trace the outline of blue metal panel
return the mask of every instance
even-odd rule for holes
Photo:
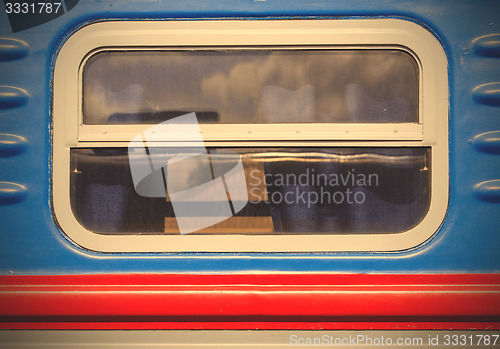
[[[21,151],[10,151],[8,156],[0,157],[0,181],[9,183],[2,186],[0,202],[0,274],[65,274],[131,272],[228,272],[277,271],[350,272],[366,273],[500,272],[500,208],[498,199],[498,182],[488,182],[500,179],[500,163],[497,152],[483,150],[493,145],[475,136],[500,130],[500,110],[498,106],[498,85],[486,85],[500,82],[500,60],[495,35],[488,40],[479,38],[500,33],[500,1],[431,1],[411,0],[404,2],[394,0],[382,1],[346,0],[338,1],[319,0],[313,2],[282,0],[256,1],[160,1],[138,0],[131,2],[107,0],[98,1],[82,0],[64,15],[32,28],[12,33],[5,11],[0,9],[0,37],[17,40],[10,53],[1,52],[0,71],[1,85],[27,92],[14,98],[18,103],[0,100],[0,132],[22,140]],[[444,46],[449,62],[450,112],[449,138],[450,152],[450,193],[448,214],[441,228],[429,242],[411,251],[386,254],[214,254],[105,254],[86,251],[66,240],[54,221],[51,208],[51,78],[55,54],[62,40],[82,24],[107,19],[161,19],[182,18],[201,19],[222,17],[279,20],[290,18],[337,18],[390,17],[411,20],[431,30]],[[5,192],[13,188],[17,191],[10,200]]]

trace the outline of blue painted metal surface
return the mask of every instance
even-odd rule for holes
[[[500,106],[500,83],[496,82],[489,83],[476,87],[473,91],[473,97],[476,102],[496,107]]]
[[[492,35],[487,35],[480,37],[476,39],[472,42],[472,47],[475,53],[487,57],[500,58],[500,34],[490,34]]]
[[[0,157],[5,157],[14,156],[19,154],[25,151],[27,147],[26,140],[22,137],[16,135],[8,134],[0,134]]]
[[[3,38],[0,38],[0,61],[10,61],[24,58],[28,54],[29,50],[28,45],[24,42],[19,40]]]
[[[500,129],[500,110],[497,103],[482,103],[474,87],[500,82],[500,60],[495,56],[498,49],[478,38],[500,34],[500,2],[496,1],[431,0],[387,1],[344,0],[338,1],[319,0],[314,2],[275,0],[263,1],[202,1],[198,0],[176,1],[157,1],[139,0],[131,2],[107,0],[82,0],[69,12],[51,21],[13,34],[4,11],[0,11],[0,37],[25,42],[30,51],[23,59],[0,61],[1,84],[27,91],[29,102],[14,108],[0,110],[0,132],[25,138],[30,147],[14,156],[0,158],[0,181],[16,183],[25,189],[24,200],[0,206],[0,274],[59,274],[151,272],[223,272],[294,271],[379,273],[427,273],[500,272],[500,205],[478,195],[485,182],[500,179],[500,160],[497,153],[478,151],[476,136]],[[60,43],[78,27],[93,21],[131,19],[154,19],[265,18],[271,20],[315,18],[359,18],[390,17],[411,20],[431,30],[444,46],[449,62],[450,107],[449,132],[450,158],[450,186],[449,209],[443,225],[430,241],[415,249],[398,253],[360,254],[148,254],[105,254],[89,252],[67,241],[54,220],[51,207],[51,80],[54,58]]]
[[[500,180],[492,180],[486,181],[478,184],[475,188],[476,196],[483,201],[495,203],[500,203]]]
[[[8,182],[0,182],[0,205],[8,205],[17,203],[25,199],[26,195],[26,188],[23,186],[16,183]]]
[[[488,132],[478,135],[473,138],[472,142],[476,149],[482,152],[487,153],[496,154],[500,154],[500,131],[491,131],[493,132]]]
[[[26,91],[20,88],[9,86],[0,86],[0,109],[9,109],[18,107],[23,105],[27,103],[28,99],[28,95]]]

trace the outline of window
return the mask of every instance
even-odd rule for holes
[[[286,147],[280,148],[225,148],[241,155],[246,179],[247,199],[242,210],[236,215],[219,224],[191,233],[198,234],[223,232],[233,234],[296,234],[331,233],[354,234],[365,233],[382,234],[402,232],[414,227],[424,218],[428,211],[430,199],[430,148],[330,148],[320,147],[310,148]],[[88,229],[98,234],[179,233],[174,212],[168,197],[144,197],[136,192],[130,170],[131,156],[138,156],[138,161],[148,162],[147,158],[141,159],[139,154],[127,154],[127,150],[122,148],[76,148],[71,151],[71,204],[77,220]],[[155,150],[158,159],[176,156],[176,152],[169,155],[169,148]],[[226,158],[211,157],[212,164],[225,162]],[[193,220],[197,217],[196,210],[187,212]],[[198,169],[188,174],[194,177],[199,173]],[[212,155],[219,149],[209,149]]]
[[[199,123],[241,124],[310,123],[418,123],[418,65],[412,55],[406,51],[394,49],[297,49],[291,48],[287,50],[267,49],[245,50],[241,49],[181,51],[177,50],[159,51],[100,51],[87,59],[83,71],[83,125],[128,124],[156,123],[196,110]]]
[[[62,46],[55,65],[54,88],[54,157],[53,196],[55,215],[66,235],[84,248],[107,252],[282,252],[391,251],[407,249],[422,243],[437,231],[446,211],[448,192],[447,119],[448,104],[446,58],[440,45],[430,33],[413,23],[390,19],[360,20],[153,22],[115,22],[92,24],[76,32]],[[194,187],[207,192],[207,197],[186,198]]]

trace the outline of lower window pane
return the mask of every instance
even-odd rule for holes
[[[135,153],[127,148],[80,148],[71,150],[71,206],[78,221],[86,228],[98,234],[298,234],[325,234],[394,233],[406,231],[417,225],[427,213],[430,202],[430,148],[293,148],[208,148],[205,155],[190,149],[153,148]]]

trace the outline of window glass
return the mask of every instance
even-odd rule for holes
[[[145,194],[135,186],[130,168],[131,162],[144,161],[147,169],[148,163],[161,161],[167,164],[169,159],[192,156],[189,149],[163,148],[149,149],[146,159],[125,148],[71,148],[71,205],[76,218],[84,227],[98,234],[180,234],[177,222],[179,216],[173,207],[173,191],[183,190],[182,186],[194,186],[208,182],[228,171],[227,165],[237,158],[241,159],[246,185],[245,201],[238,202],[238,194],[231,190],[227,177],[225,185],[227,196],[211,196],[210,205],[216,205],[218,200],[230,202],[234,216],[214,225],[192,232],[192,234],[280,234],[284,233],[321,234],[395,233],[405,231],[417,225],[427,213],[430,201],[430,147],[378,148],[374,147],[270,148],[208,148],[209,175],[204,177],[198,167],[181,173],[174,167],[167,171],[160,171],[158,196]],[[207,203],[190,201],[188,209],[181,212],[192,222],[207,217],[200,217],[198,212],[207,212],[195,207]]]
[[[88,125],[105,124],[155,124],[191,112],[196,112],[200,123],[244,124],[258,123],[418,123],[418,67],[416,61],[409,53],[394,49],[339,49],[228,50],[156,51],[104,51],[91,56],[86,62],[83,72],[83,122]]]

